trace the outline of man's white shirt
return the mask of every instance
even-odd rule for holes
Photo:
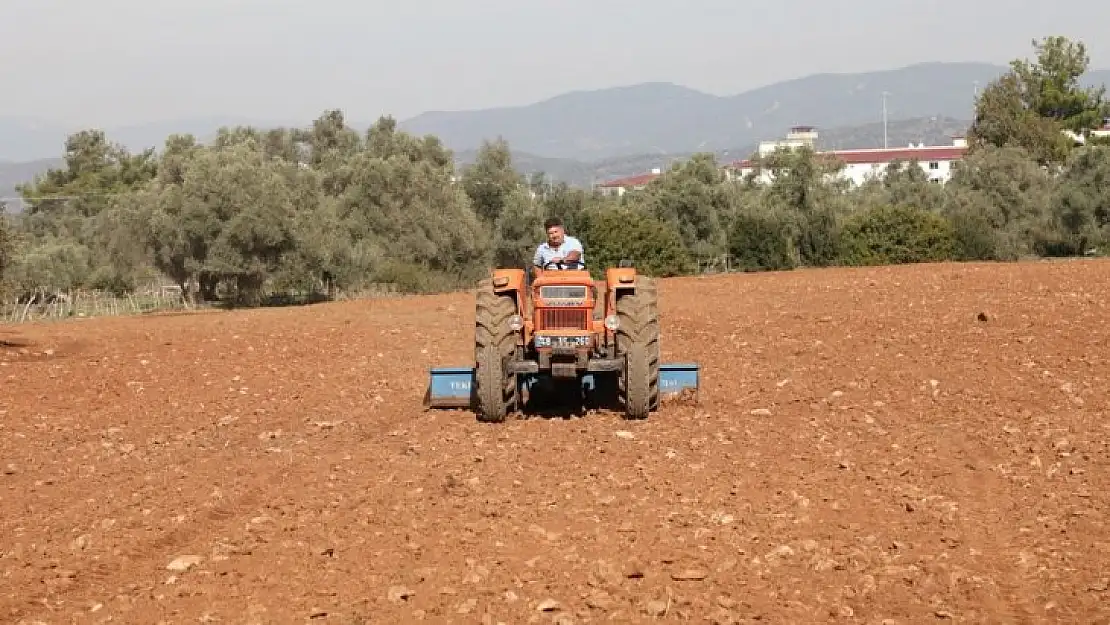
[[[558,257],[565,259],[568,254],[573,251],[579,252],[580,256],[578,261],[583,268],[585,265],[584,250],[580,241],[574,237],[566,235],[562,244],[556,248],[553,248],[545,241],[538,246],[534,255],[534,265],[541,268],[552,259]]]

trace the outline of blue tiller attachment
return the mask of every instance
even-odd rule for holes
[[[474,367],[441,367],[430,369],[430,379],[424,399],[424,406],[431,408],[473,408],[476,402],[473,392]],[[659,390],[661,400],[680,394],[689,389],[696,395],[700,387],[700,366],[696,363],[665,363],[660,366]],[[595,387],[594,374],[587,373],[582,377],[583,388],[591,389]],[[529,387],[537,377],[533,374],[520,375],[521,387]]]

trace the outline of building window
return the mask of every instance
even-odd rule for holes
[[[929,163],[929,169],[932,170],[938,170],[939,168],[939,162],[935,161]]]

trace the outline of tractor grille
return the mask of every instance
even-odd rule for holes
[[[589,311],[582,309],[545,309],[541,311],[540,321],[541,325],[540,330],[589,330]]]
[[[587,296],[587,286],[570,286],[562,285],[554,286],[540,286],[540,296],[544,299],[569,299],[573,300],[578,299],[584,300]]]

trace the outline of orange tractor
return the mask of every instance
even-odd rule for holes
[[[477,287],[475,316],[475,367],[433,368],[424,404],[431,407],[466,407],[474,409],[480,421],[500,422],[524,405],[524,397],[541,387],[563,389],[569,386],[602,395],[611,389],[628,419],[642,419],[658,408],[661,396],[699,386],[697,364],[661,364],[656,282],[622,261],[620,267],[606,269],[604,281],[595,281],[587,270],[562,264],[541,268],[529,285],[524,269],[497,269]]]

